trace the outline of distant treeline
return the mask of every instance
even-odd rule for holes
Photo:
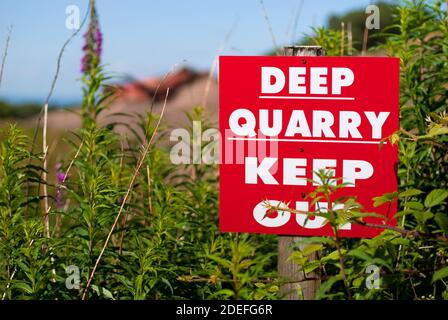
[[[373,29],[369,31],[368,47],[375,46],[385,43],[389,34],[393,33],[397,34],[399,30],[394,24],[394,18],[398,13],[398,4],[394,2],[390,3],[380,1],[382,2],[373,3],[379,8],[380,18],[380,29],[378,30]],[[366,13],[364,8],[359,9],[355,9],[341,15],[333,14],[328,18],[327,27],[333,30],[341,30],[341,23],[344,22],[346,27],[349,22],[352,27],[353,47],[358,50],[361,50],[366,18],[371,13]]]
[[[43,106],[35,103],[13,104],[6,101],[0,100],[0,118],[27,118],[35,115],[39,113],[42,107]],[[55,109],[58,107],[54,106],[48,109]]]
[[[341,32],[341,23],[344,21],[345,37],[347,37],[348,24],[350,23],[351,27],[353,49],[360,51],[362,48],[363,34],[364,36],[366,18],[372,13],[366,13],[366,7],[360,7],[342,14],[333,14],[328,17],[324,27],[327,30],[331,30],[337,32]],[[377,46],[385,43],[388,37],[392,34],[396,34],[400,31],[394,23],[394,19],[399,14],[398,9],[398,5],[396,1],[387,2],[383,1],[379,1],[374,3],[379,9],[380,30],[373,29],[368,31],[368,40],[367,47],[369,48]],[[311,33],[303,36],[295,41],[295,45],[313,45],[316,35]],[[265,54],[268,55],[277,55],[276,50],[271,50]],[[313,28],[316,33],[320,28]],[[330,48],[326,48],[327,52]]]

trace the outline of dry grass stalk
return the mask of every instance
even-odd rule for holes
[[[99,255],[92,270],[85,288],[84,288],[82,296],[82,300],[86,300],[88,290],[90,286],[98,266],[102,258],[113,233],[118,223],[125,206],[130,196],[134,183],[141,168],[150,150],[150,148],[157,132],[164,114],[169,93],[169,89],[168,87],[166,94],[163,107],[161,113],[153,133],[152,134],[150,139],[144,148],[141,156],[130,182],[126,193],[121,204],[119,211],[116,216],[115,220],[111,228]]]
[[[368,29],[366,27],[364,30],[363,40],[362,51],[362,56],[365,56],[367,52],[368,33]]]
[[[49,212],[50,210],[48,202],[48,197],[47,182],[46,184],[47,178],[47,159],[48,147],[47,142],[48,108],[48,102],[44,106],[44,114],[43,121],[44,119],[43,128],[43,146],[42,144],[43,152],[43,165],[42,180],[44,181],[43,186],[43,193],[44,209],[45,213],[44,218],[44,225],[46,237],[48,238],[50,237],[49,218]]]
[[[264,5],[263,0],[259,0],[260,5],[262,10],[263,15],[267,25],[273,44],[275,51],[277,54],[278,56],[279,51],[280,51],[273,31],[272,26],[269,19],[266,9]]]
[[[348,55],[352,55],[353,53],[353,45],[352,28],[352,24],[350,20],[347,24],[347,41],[348,41],[347,45]]]
[[[0,70],[0,88],[1,86],[6,60],[8,53],[9,46],[12,30],[12,26],[10,26],[8,30],[5,47],[4,51],[1,65]]]

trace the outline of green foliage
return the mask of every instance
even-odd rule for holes
[[[340,31],[336,30],[321,27],[317,28],[313,28],[313,34],[306,37],[304,41],[307,45],[316,45],[326,49],[325,50],[326,55],[331,56],[337,56],[341,55],[342,51],[341,43],[342,35]]]
[[[0,100],[0,118],[12,118],[17,119],[28,118],[36,115],[41,111],[42,106],[33,103],[15,104]],[[59,107],[57,107],[53,106],[49,109],[55,109]]]
[[[360,51],[362,48],[363,34],[364,36],[366,17],[371,13],[365,13],[365,8],[351,11],[342,15],[333,15],[328,18],[328,28],[337,31],[341,31],[341,23],[344,22],[346,27],[350,22],[352,26],[352,31],[353,45],[356,50]],[[368,46],[375,46],[385,42],[387,37],[381,30],[387,30],[390,32],[397,33],[399,32],[397,28],[391,28],[394,22],[394,17],[396,14],[396,5],[383,2],[372,3],[377,6],[378,6],[380,15],[380,30],[375,30],[376,29],[369,30],[369,37]]]
[[[15,125],[10,125],[6,134],[7,138],[0,144],[0,261],[1,279],[0,288],[3,299],[15,297],[32,298],[45,297],[48,288],[52,286],[51,262],[48,247],[49,243],[43,236],[43,229],[42,220],[30,213],[31,209],[39,199],[36,194],[27,193],[26,185],[40,182],[41,168],[30,163],[29,159],[36,158],[28,152],[28,140]]]
[[[447,51],[448,21],[446,11],[442,11],[440,0],[428,5],[425,1],[407,1],[398,10],[398,19],[393,27],[399,29],[399,33],[384,33],[386,40],[385,44],[373,49],[387,52],[391,56],[400,56],[401,66],[400,130],[390,137],[390,142],[398,145],[400,160],[398,170],[400,192],[382,195],[373,199],[375,207],[398,199],[400,211],[395,215],[399,225],[372,239],[357,240],[353,239],[338,239],[335,228],[335,241],[331,243],[321,242],[316,238],[317,243],[323,243],[324,247],[318,260],[309,261],[306,257],[307,249],[293,253],[294,260],[307,272],[318,270],[324,281],[317,294],[316,298],[333,299],[421,299],[425,297],[439,299],[448,297],[447,275],[448,241],[448,204],[447,154],[448,146],[447,89]],[[330,30],[318,29],[314,40],[316,44],[325,45],[332,43],[328,54],[340,55],[340,35]],[[331,212],[324,215],[334,227],[341,225],[337,217],[348,218],[355,222],[362,222],[363,217],[358,214],[352,215],[344,210]],[[368,289],[365,282],[370,280],[366,268],[371,265],[380,268],[380,284],[378,289]],[[317,199],[326,198],[318,191],[326,191],[332,186],[320,187],[311,196]]]

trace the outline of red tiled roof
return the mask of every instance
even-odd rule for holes
[[[134,102],[143,102],[154,98],[156,101],[161,100],[165,97],[166,90],[170,87],[170,94],[173,94],[180,87],[192,81],[201,76],[205,76],[206,74],[197,72],[191,69],[183,68],[166,76],[144,79],[133,82],[115,85],[114,87],[118,89],[118,98]]]

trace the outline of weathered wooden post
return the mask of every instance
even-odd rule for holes
[[[286,300],[296,300],[299,298],[299,294],[298,294],[300,287],[303,295],[303,299],[308,300],[314,299],[316,291],[320,284],[320,280],[318,280],[318,273],[314,272],[307,275],[307,278],[311,278],[311,280],[305,280],[303,271],[299,269],[298,264],[287,260],[292,252],[291,247],[302,238],[301,237],[287,236],[279,236],[278,241],[278,270],[279,276],[287,281],[284,285],[281,286],[280,291]],[[324,49],[319,46],[285,46],[284,49],[283,55],[288,56],[321,56],[325,55]],[[314,252],[309,258],[315,260],[318,253]],[[302,244],[298,247],[302,250]]]

